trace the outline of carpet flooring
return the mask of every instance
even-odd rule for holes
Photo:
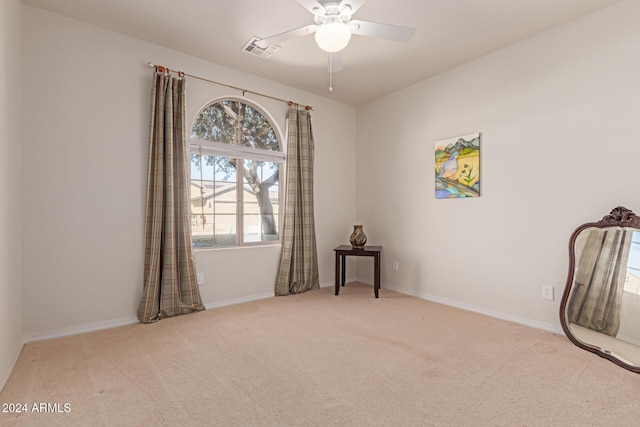
[[[331,288],[225,307],[164,320],[150,325],[138,324],[25,345],[14,370],[0,396],[0,405],[12,411],[0,413],[1,426],[404,426],[636,426],[640,417],[640,377],[573,345],[566,337],[438,304],[382,288],[376,300],[370,286],[351,282],[335,297]],[[16,404],[24,405],[25,411],[16,412]]]

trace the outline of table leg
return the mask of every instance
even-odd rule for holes
[[[375,255],[374,268],[374,288],[375,298],[378,298],[379,294],[380,282],[380,255],[379,253]]]
[[[339,295],[339,291],[340,265],[340,259],[339,261],[340,256],[339,256],[338,252],[336,252],[335,259],[335,295]]]
[[[345,285],[346,267],[346,255],[342,255],[341,258],[341,264],[342,268],[341,273],[341,285],[343,286]]]

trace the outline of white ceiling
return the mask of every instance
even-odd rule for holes
[[[246,53],[241,50],[253,35],[262,38],[314,23],[312,15],[295,0],[22,0],[32,5],[230,67],[353,105],[358,105],[434,75],[518,41],[612,4],[621,0],[393,0],[368,0],[355,14],[353,18],[416,28],[415,34],[408,44],[354,35],[342,53],[343,69],[333,75],[333,92],[328,91],[327,54],[316,46],[312,35],[281,43],[281,48],[267,60]]]

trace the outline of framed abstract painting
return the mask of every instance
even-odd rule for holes
[[[476,197],[480,196],[480,133],[475,133],[435,142],[435,197],[439,199]]]

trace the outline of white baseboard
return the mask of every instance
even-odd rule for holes
[[[633,344],[640,345],[640,341],[635,337],[629,337],[622,335],[619,334],[615,337],[621,340],[626,341]]]
[[[453,307],[512,322],[558,334],[565,335],[560,325],[551,324],[507,313],[499,312],[482,307],[430,294],[394,286],[387,283],[382,283],[381,287],[405,294],[417,297],[425,300]],[[357,281],[374,286],[373,283],[369,280],[358,278]]]
[[[18,360],[25,343],[23,338],[21,339],[17,347],[12,361],[9,366],[7,372],[2,373],[0,377],[0,393],[3,390]]]
[[[506,313],[498,312],[481,307],[429,294],[394,286],[383,282],[382,287],[430,301],[493,317],[560,334],[565,334],[559,325],[550,324]],[[20,346],[20,351],[25,343],[74,335],[91,332],[138,323],[138,318],[134,316],[77,326],[25,336]],[[272,292],[208,303],[204,303],[207,309],[211,309],[264,299],[274,297],[273,292]],[[370,285],[374,285],[368,279],[356,278],[347,278],[346,283],[356,281]],[[335,281],[320,283],[320,288],[335,286]]]
[[[225,300],[208,303],[204,304],[207,309],[211,309],[233,305],[254,301],[264,299],[275,297],[273,291],[268,293],[258,294],[245,297],[236,298]]]
[[[319,284],[320,288],[330,287],[335,285],[335,282],[331,281],[333,282],[327,282],[321,283]]]
[[[25,343],[57,338],[85,333],[93,332],[106,329],[138,323],[139,321],[136,316],[122,318],[99,322],[71,327],[50,331],[33,334],[25,336]]]
[[[369,283],[356,277],[346,277],[345,279],[345,283],[348,283],[356,281],[364,283]],[[335,285],[335,280],[333,280],[329,282],[320,283],[320,287],[322,288],[327,287],[334,287]]]
[[[107,321],[99,322],[44,332],[24,336],[24,343],[39,341],[58,338],[102,330],[139,323],[137,316],[132,316]],[[274,293],[265,293],[251,296],[203,304],[209,309],[231,305],[262,299],[273,297]]]

